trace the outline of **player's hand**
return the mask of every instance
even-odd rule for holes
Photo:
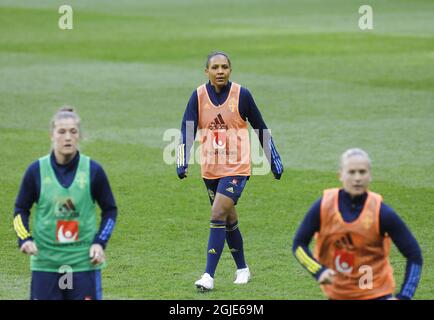
[[[281,177],[283,173],[283,168],[280,170],[276,170],[278,169],[273,170],[273,165],[272,168],[272,172],[274,176],[275,179],[280,180]]]
[[[177,173],[179,178],[182,179],[187,177],[187,172],[188,168],[184,166],[179,166],[181,167],[177,167]]]
[[[187,173],[188,163],[186,159],[185,158],[186,151],[186,147],[184,143],[182,143],[178,145],[178,149],[176,157],[177,169],[177,174],[180,179],[186,178],[187,177]]]
[[[269,142],[270,154],[270,158],[271,170],[275,178],[275,179],[279,180],[281,177],[283,173],[283,164],[279,154],[277,151],[272,138],[270,138]]]
[[[332,284],[334,279],[334,277],[336,274],[336,272],[334,270],[330,269],[325,269],[321,274],[318,280],[318,283],[323,285]]]
[[[284,170],[282,164],[280,157],[275,158],[273,157],[272,159],[271,170],[273,174],[275,179],[280,180]]]
[[[99,244],[93,244],[90,249],[89,254],[90,259],[91,257],[91,263],[96,265],[97,264],[103,263],[105,260],[105,255],[103,247]]]
[[[20,250],[22,252],[28,255],[38,255],[38,250],[36,245],[32,240],[28,240],[21,245]]]

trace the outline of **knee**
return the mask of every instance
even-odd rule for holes
[[[226,221],[230,211],[225,209],[225,208],[218,206],[213,206],[211,212],[211,219],[214,220],[222,221]]]
[[[229,215],[227,218],[227,225],[234,225],[238,220],[237,216]]]

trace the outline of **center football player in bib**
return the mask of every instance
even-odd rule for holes
[[[280,179],[283,172],[283,165],[266,125],[249,91],[245,88],[234,82],[229,81],[232,69],[229,57],[224,52],[213,52],[208,56],[205,71],[209,82],[198,87],[193,93],[188,103],[182,122],[182,137],[177,153],[177,173],[180,179],[186,178],[190,150],[198,131],[201,145],[201,173],[208,193],[212,208],[211,213],[210,230],[207,253],[207,262],[205,272],[195,284],[200,290],[212,290],[214,286],[214,274],[226,241],[237,266],[235,284],[245,284],[249,281],[251,274],[244,257],[243,241],[238,224],[238,218],[235,206],[251,174],[250,144],[247,121],[251,123],[252,128],[257,130],[259,140],[271,165],[271,169],[276,179]]]

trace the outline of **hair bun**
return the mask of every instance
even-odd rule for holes
[[[64,106],[60,108],[58,112],[75,112],[73,107],[69,106]]]

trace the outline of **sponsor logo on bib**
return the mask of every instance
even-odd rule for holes
[[[56,240],[60,243],[69,243],[78,241],[78,221],[69,221],[59,220],[57,221],[56,232]]]

